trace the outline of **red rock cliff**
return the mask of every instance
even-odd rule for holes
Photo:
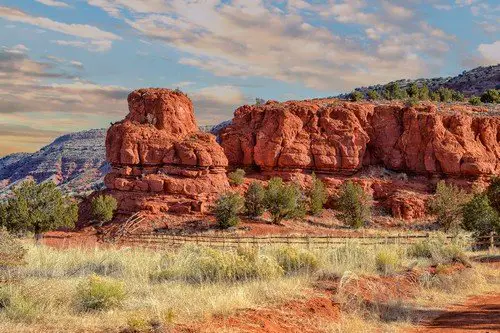
[[[377,104],[364,102],[353,103],[329,99],[311,100],[280,103],[271,101],[264,105],[242,106],[236,110],[232,124],[221,132],[221,144],[231,165],[254,165],[266,170],[308,169],[333,172],[344,171],[353,172],[369,165],[380,165],[393,170],[426,174],[444,174],[460,176],[475,176],[500,173],[500,116],[481,112],[480,108],[465,106],[423,104],[416,107],[407,107],[400,103]]]
[[[217,194],[226,190],[229,186],[225,171],[228,161],[222,149],[211,134],[199,132],[194,116],[192,103],[186,95],[166,89],[138,89],[128,96],[129,112],[125,119],[112,125],[108,130],[106,140],[106,156],[113,169],[105,178],[105,183],[119,202],[119,210],[123,212],[132,212],[140,210],[179,212],[203,211],[207,202],[213,200]]]

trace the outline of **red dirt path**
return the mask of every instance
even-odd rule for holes
[[[500,294],[495,294],[491,295],[483,295],[471,297],[463,304],[451,307],[437,317],[433,319],[427,324],[415,331],[419,333],[442,333],[440,332],[455,333],[472,332],[477,333],[496,332],[500,332]]]

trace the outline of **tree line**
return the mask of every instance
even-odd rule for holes
[[[466,101],[465,95],[458,91],[449,88],[441,87],[435,90],[430,90],[426,84],[420,85],[414,82],[404,89],[395,81],[384,86],[381,92],[374,90],[368,90],[365,94],[362,91],[356,90],[349,94],[349,99],[352,101],[371,100],[407,100],[410,102],[415,102],[429,100],[439,102],[462,102]],[[479,105],[483,103],[500,103],[500,90],[496,89],[490,89],[479,96],[471,96],[468,100],[469,104],[474,105]]]

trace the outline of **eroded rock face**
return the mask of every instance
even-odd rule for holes
[[[365,102],[352,103],[329,99],[317,99],[304,101],[268,102],[264,105],[242,106],[236,110],[232,124],[221,132],[221,144],[231,165],[257,166],[264,170],[308,169],[329,172],[356,172],[364,166],[379,165],[392,170],[424,174],[443,174],[457,176],[476,176],[500,173],[500,117],[477,112],[479,108],[459,106],[438,106],[431,104],[423,104],[416,107],[407,107],[400,103],[376,104]]]
[[[226,169],[228,162],[223,150],[213,135],[199,131],[194,116],[192,103],[186,95],[166,89],[151,89],[136,90],[128,96],[129,113],[124,120],[114,124],[108,129],[106,140],[106,156],[113,169],[105,178],[106,186],[119,201],[119,210],[123,212],[133,212],[139,210],[149,210],[155,212],[167,212],[188,213],[192,211],[202,211],[220,193],[224,192],[229,186],[226,175]]]

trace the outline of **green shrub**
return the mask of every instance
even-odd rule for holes
[[[265,190],[263,186],[259,182],[253,181],[249,186],[245,194],[245,210],[247,215],[252,217],[256,217],[261,216],[265,209],[264,204],[265,194]]]
[[[378,272],[385,275],[394,273],[401,265],[401,259],[399,255],[396,251],[382,250],[377,253],[375,258],[375,262],[376,266]]]
[[[283,275],[283,270],[274,259],[266,256],[262,256],[257,253],[250,250],[245,250],[239,249],[238,251],[213,249],[204,247],[186,246],[173,258],[168,258],[165,264],[166,268],[153,275],[152,278],[158,280],[181,280],[192,283],[217,282],[234,282],[253,279],[271,279]]]
[[[419,104],[419,100],[415,97],[412,97],[408,99],[405,102],[405,106],[408,107],[413,107],[418,105]]]
[[[486,235],[493,231],[500,232],[500,216],[496,210],[491,207],[488,196],[484,193],[476,194],[468,203],[464,205],[462,211],[463,217],[463,221],[462,225],[464,229],[473,232],[477,235],[481,236]]]
[[[481,103],[481,98],[477,96],[474,96],[469,99],[469,104],[476,106],[481,105],[482,101]]]
[[[364,99],[364,94],[359,91],[355,90],[356,91],[351,92],[349,96],[349,99],[352,101],[360,101]]]
[[[33,322],[39,318],[41,314],[40,311],[40,307],[30,298],[24,295],[20,294],[11,294],[7,303],[9,303],[2,309],[8,319],[12,321],[29,323]]]
[[[101,195],[94,197],[91,201],[91,209],[93,217],[101,224],[111,221],[113,217],[114,213],[117,208],[117,201],[113,196],[109,195]]]
[[[460,92],[458,91],[452,90],[452,100],[454,101],[463,102],[465,99],[464,95]]]
[[[481,95],[481,101],[484,103],[500,103],[500,90],[494,89],[490,89]]]
[[[229,173],[228,176],[229,182],[234,185],[239,185],[243,184],[245,175],[245,171],[242,169],[237,169],[234,171]]]
[[[428,208],[431,213],[437,216],[437,222],[445,231],[458,229],[462,221],[462,206],[468,201],[470,196],[465,192],[452,184],[448,185],[443,181],[439,181],[436,189],[436,193],[428,203]]]
[[[123,283],[118,281],[102,277],[95,275],[91,275],[78,286],[77,297],[78,303],[81,309],[85,311],[94,310],[108,310],[120,306],[125,299],[126,295]]]
[[[418,99],[420,90],[418,86],[415,82],[414,82],[410,84],[406,89],[407,94],[409,98],[413,98]]]
[[[4,210],[3,217],[4,221],[0,224],[6,227],[10,232],[33,232],[37,238],[44,232],[61,227],[72,227],[76,221],[78,216],[78,208],[76,202],[72,199],[64,196],[52,181],[49,181],[38,184],[33,181],[24,181],[13,189],[12,196],[8,199]]]
[[[371,209],[372,203],[371,196],[366,193],[360,185],[356,184],[351,181],[346,181],[341,187],[336,202],[336,208],[341,212],[338,216],[344,223],[354,228],[358,228],[364,225],[371,215]]]
[[[452,239],[447,239],[447,235],[443,233],[438,233],[426,239],[411,245],[408,250],[409,256],[417,258],[426,258],[431,260],[435,264],[448,264],[454,262],[460,262],[465,263],[468,261],[464,251],[470,247],[470,239],[467,237],[460,237],[458,236]]]
[[[373,90],[369,90],[367,93],[368,98],[373,101],[376,100],[378,100],[380,97],[377,91]]]
[[[486,195],[487,195],[491,206],[500,214],[500,177],[498,176],[493,178],[491,182],[486,191]]]
[[[429,100],[430,96],[429,97],[430,92],[428,86],[425,84],[420,87],[418,94],[418,99],[421,100]]]
[[[214,208],[214,212],[218,226],[224,229],[237,225],[239,223],[239,219],[238,214],[242,211],[244,202],[243,198],[239,194],[235,193],[227,193],[219,197]]]
[[[321,180],[316,177],[315,172],[312,175],[312,187],[309,192],[310,210],[313,215],[317,215],[321,213],[324,205],[327,201],[328,193],[325,186]]]
[[[401,88],[398,83],[394,82],[391,82],[384,87],[383,97],[388,100],[403,99],[407,98],[408,94],[407,96],[406,90],[401,89]]]
[[[305,211],[304,202],[301,191],[295,184],[285,184],[281,178],[272,178],[268,183],[265,193],[264,202],[265,207],[271,215],[273,219],[273,223],[278,224],[284,219],[299,217],[304,215]]]
[[[311,273],[316,271],[319,267],[319,262],[317,257],[312,253],[306,250],[294,248],[295,247],[281,247],[276,250],[275,256],[279,266],[283,269],[285,273],[290,274],[305,272]]]
[[[435,92],[439,95],[439,97],[438,101],[445,102],[451,102],[453,99],[453,90],[447,88],[441,87]]]

